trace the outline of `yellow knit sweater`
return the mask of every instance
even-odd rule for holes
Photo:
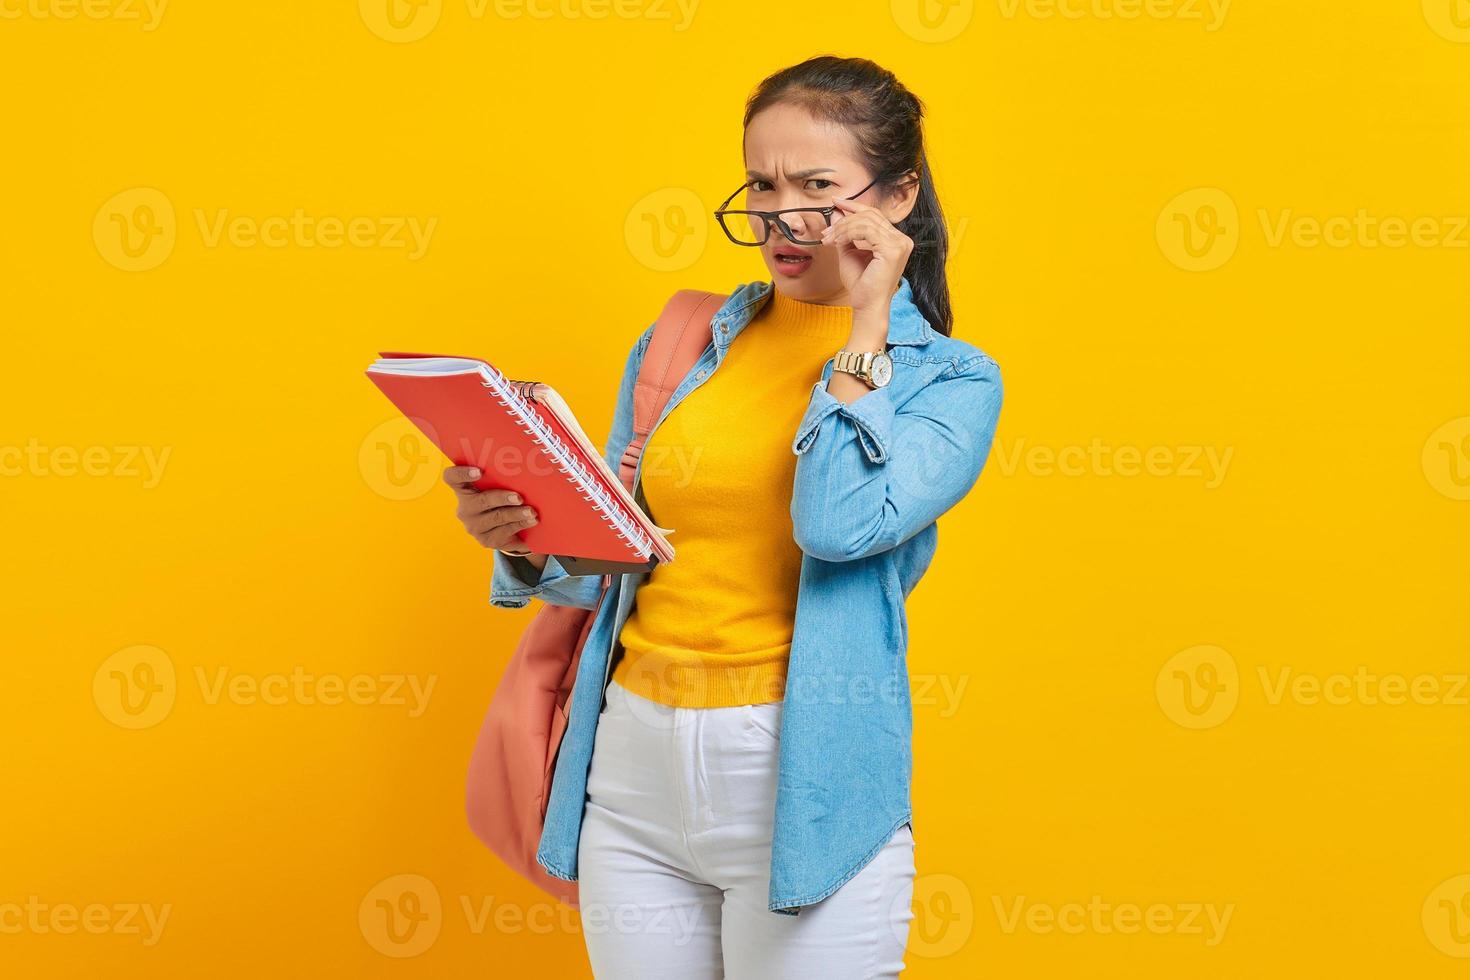
[[[627,689],[660,703],[683,707],[723,707],[782,699],[798,592],[801,552],[793,539],[790,509],[796,458],[790,446],[825,362],[848,340],[852,308],[809,304],[776,293],[732,342],[719,369],[680,402],[658,426],[644,448],[641,481],[650,516],[660,526],[672,529],[676,560],[656,567],[638,589],[635,604],[619,635],[625,651],[612,676]]]

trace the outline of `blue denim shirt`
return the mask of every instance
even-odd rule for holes
[[[794,538],[803,553],[782,717],[768,907],[789,915],[834,893],[873,858],[898,828],[911,821],[911,729],[905,600],[931,561],[937,543],[937,519],[965,496],[978,479],[989,452],[1003,397],[997,362],[973,345],[932,330],[915,305],[906,278],[892,300],[887,345],[895,366],[890,383],[845,404],[825,390],[833,360],[826,361],[791,445],[797,459],[791,505]],[[615,645],[645,572],[616,576],[588,636],[577,676],[536,860],[556,877],[575,881],[588,772]],[[571,576],[551,557],[538,578],[530,563],[496,553],[490,602],[502,608],[524,607],[531,598],[590,609],[596,605],[601,576]],[[756,282],[737,288],[712,319],[713,341],[672,394],[659,423],[721,366],[731,344],[769,298],[772,283]],[[653,328],[650,324],[627,357],[605,454],[613,471],[632,436],[633,386]]]

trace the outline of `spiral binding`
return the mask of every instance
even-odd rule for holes
[[[484,364],[481,373],[488,379],[480,383],[492,392],[501,406],[511,409],[519,425],[552,459],[558,468],[593,506],[628,548],[641,556],[654,553],[652,540],[645,532],[626,521],[610,493],[600,485],[596,478],[556,434],[545,426],[536,410],[531,407],[531,391],[536,382],[513,382],[491,365]]]

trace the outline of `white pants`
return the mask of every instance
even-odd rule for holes
[[[612,681],[597,731],[578,855],[582,923],[594,976],[600,980],[783,980],[893,978],[903,969],[915,869],[912,829],[905,824],[861,871],[832,895],[792,916],[767,910],[781,710],[781,702],[723,708],[671,708],[635,694]]]

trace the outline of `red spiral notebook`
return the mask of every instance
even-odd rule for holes
[[[492,365],[480,359],[416,354],[382,353],[365,373],[389,399],[454,465],[473,465],[483,471],[477,489],[514,489],[538,514],[538,523],[518,534],[531,550],[554,556],[571,574],[642,572],[673,559],[674,551],[665,538],[672,531],[656,526],[636,502],[590,440],[563,399],[548,384],[510,380]]]

